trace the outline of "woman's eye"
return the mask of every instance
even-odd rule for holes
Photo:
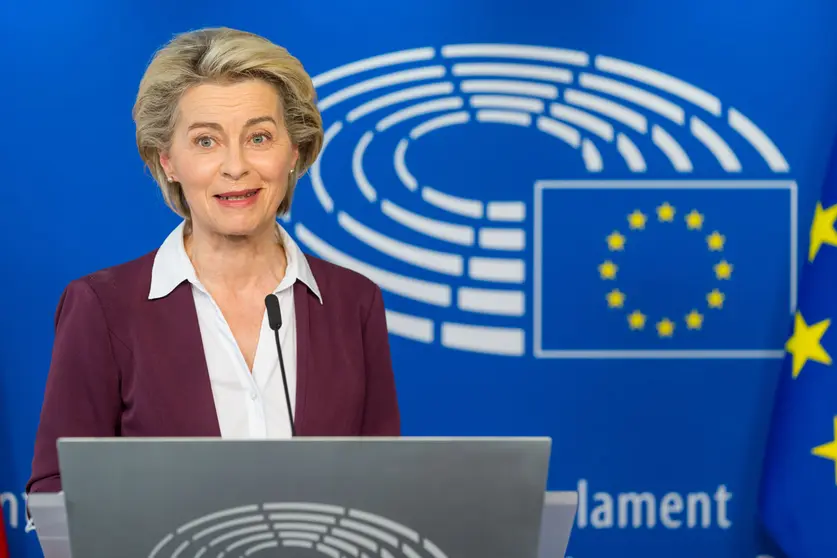
[[[253,142],[258,145],[258,144],[262,144],[266,142],[268,138],[266,134],[256,134],[258,135],[253,136]]]
[[[200,137],[202,138],[198,138],[197,142],[201,147],[208,148],[212,147],[213,143],[212,144],[212,139],[208,137]]]

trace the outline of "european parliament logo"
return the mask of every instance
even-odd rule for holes
[[[439,344],[450,349],[507,356],[553,358],[782,358],[784,338],[778,337],[795,306],[796,266],[796,184],[788,178],[789,166],[778,148],[754,122],[710,93],[671,75],[615,58],[548,46],[496,44],[456,44],[393,52],[339,66],[314,77],[326,129],[324,150],[310,171],[309,204],[296,202],[287,226],[306,251],[364,274],[384,290],[389,333],[421,343]]]

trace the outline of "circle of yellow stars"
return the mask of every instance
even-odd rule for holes
[[[628,240],[619,230],[613,230],[605,239],[609,252],[623,252]],[[617,288],[613,288],[605,296],[608,307],[612,309],[624,309],[627,301],[627,295]],[[704,238],[710,252],[724,252],[726,237],[715,229]],[[644,231],[649,217],[638,209],[627,215],[628,228],[633,231]],[[671,338],[674,334],[677,323],[668,317],[664,317],[654,324],[659,338]],[[703,231],[705,217],[694,208],[683,217],[687,228],[693,231]],[[627,316],[628,328],[634,332],[645,328],[648,317],[638,309],[633,309]],[[661,223],[675,223],[676,209],[667,201],[656,207],[657,220]],[[705,316],[695,308],[682,317],[687,330],[701,330]],[[607,259],[597,267],[602,280],[616,280],[619,270],[619,266],[610,259]],[[712,267],[716,277],[720,281],[730,280],[733,272],[733,265],[725,259],[722,259]],[[705,296],[709,310],[718,310],[723,308],[725,294],[716,287]]]

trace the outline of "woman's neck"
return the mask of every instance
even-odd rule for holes
[[[208,287],[230,289],[236,292],[253,288],[270,291],[279,283],[284,276],[287,262],[285,252],[281,243],[277,238],[275,230],[270,228],[251,236],[228,236],[216,234],[193,227],[191,231],[184,239],[186,252],[194,267],[199,280]]]

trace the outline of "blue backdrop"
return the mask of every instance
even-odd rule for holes
[[[748,557],[777,553],[757,525],[755,504],[766,430],[810,222],[837,124],[837,3],[770,0],[515,2],[478,0],[297,3],[149,2],[4,3],[0,8],[0,44],[4,57],[0,146],[5,197],[0,371],[0,485],[13,557],[38,556],[34,534],[26,534],[22,500],[50,355],[54,309],[63,287],[74,277],[139,256],[158,246],[176,223],[137,156],[130,112],[139,79],[153,51],[178,31],[220,25],[252,30],[286,46],[316,78],[328,141],[317,167],[302,180],[287,226],[305,250],[368,274],[384,288],[405,435],[549,435],[554,441],[548,489],[579,489],[582,503],[569,554],[577,558],[613,556]]]

